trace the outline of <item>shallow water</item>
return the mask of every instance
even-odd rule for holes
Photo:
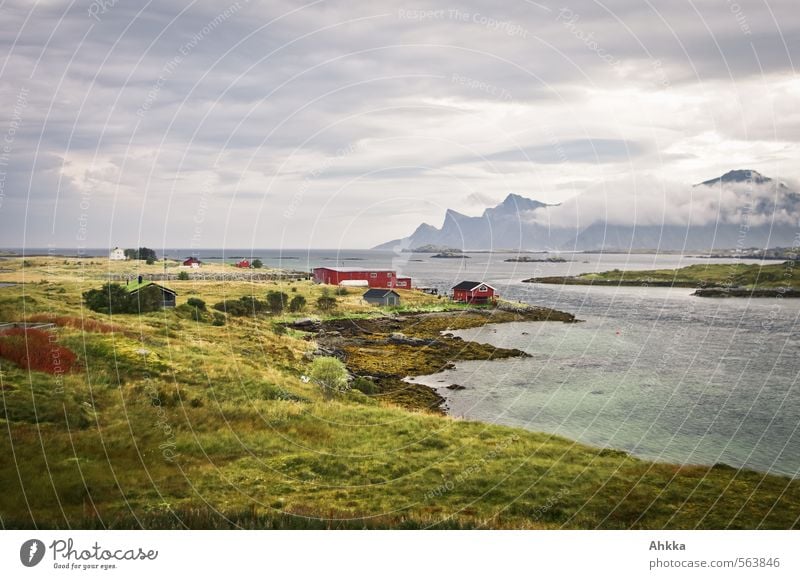
[[[414,380],[439,388],[453,415],[558,434],[591,444],[622,449],[644,458],[680,463],[725,464],[796,476],[800,471],[800,388],[797,384],[800,300],[756,299],[715,299],[691,297],[691,290],[674,288],[616,288],[512,284],[506,287],[506,296],[569,311],[585,322],[578,324],[542,323],[502,324],[457,332],[462,338],[525,350],[532,358],[497,361],[458,363],[454,370]],[[442,387],[456,382],[468,389],[454,392]]]

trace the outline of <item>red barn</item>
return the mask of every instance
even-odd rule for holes
[[[452,299],[458,302],[474,304],[479,303],[486,303],[490,301],[494,301],[496,297],[496,289],[489,285],[483,282],[467,281],[463,281],[452,288],[453,294]]]
[[[412,285],[410,277],[396,277],[396,283],[395,287],[402,289],[411,289]]]
[[[335,285],[340,285],[343,281],[358,280],[362,280],[367,282],[369,287],[382,288],[393,288],[398,287],[398,279],[395,271],[386,269],[342,268],[319,267],[313,270],[313,278],[316,283]],[[411,288],[411,278],[398,278],[407,285],[401,287]]]
[[[249,260],[244,259],[235,264],[237,268],[250,268],[251,264]]]

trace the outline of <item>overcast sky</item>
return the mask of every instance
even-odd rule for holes
[[[637,181],[636,196],[661,200],[674,189],[657,183],[696,183],[741,167],[793,182],[799,180],[800,86],[794,67],[800,60],[800,11],[795,0],[654,0],[455,2],[260,1],[8,0],[0,3],[0,245],[7,247],[79,247],[134,246],[199,248],[220,247],[367,247],[408,234],[423,220],[439,226],[447,207],[472,215],[514,193],[547,202],[561,202],[603,183]]]

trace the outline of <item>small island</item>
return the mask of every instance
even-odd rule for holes
[[[431,244],[427,244],[413,248],[406,248],[401,251],[405,253],[444,253],[449,254],[462,253],[461,249],[441,245]]]
[[[565,263],[569,261],[564,258],[557,256],[555,257],[539,258],[528,256],[517,256],[519,257],[509,258],[504,260],[504,262],[534,263]]]
[[[626,271],[617,269],[605,272],[583,274],[576,276],[562,276],[534,277],[522,281],[526,283],[643,287],[674,287],[695,288],[693,295],[700,297],[800,297],[800,278],[792,260],[783,263],[766,265],[734,263],[728,264],[699,264],[677,269]]]

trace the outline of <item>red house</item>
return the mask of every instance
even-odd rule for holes
[[[382,269],[344,268],[337,268],[322,267],[313,269],[313,278],[316,283],[335,285],[340,285],[343,281],[356,280],[362,280],[367,282],[369,287],[380,288],[393,288],[397,287],[410,289],[411,285],[411,279],[406,277],[398,278],[394,270]],[[399,285],[398,282],[404,283],[406,285]]]
[[[486,303],[490,301],[494,301],[496,297],[496,289],[489,285],[483,282],[467,281],[463,281],[452,288],[453,294],[452,299],[457,302],[468,303],[473,304]]]
[[[250,268],[251,264],[249,260],[244,259],[235,264],[236,267],[241,268]]]
[[[201,267],[200,266],[202,262],[198,259],[194,257],[190,257],[183,261],[183,266],[195,268]]]

